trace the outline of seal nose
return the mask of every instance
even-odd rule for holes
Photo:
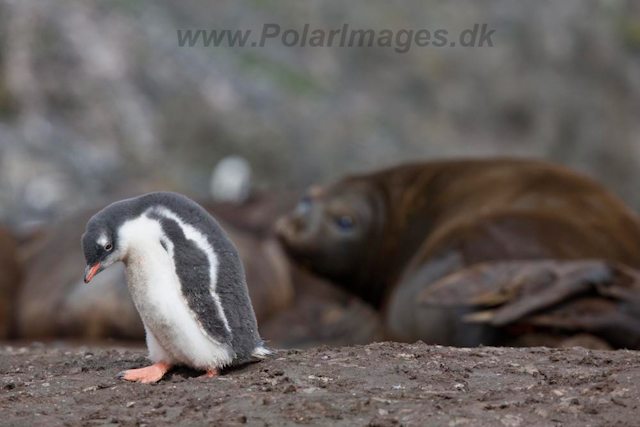
[[[276,224],[276,233],[286,238],[290,238],[294,237],[302,232],[304,228],[303,220],[299,214],[291,214],[286,216],[279,219]]]

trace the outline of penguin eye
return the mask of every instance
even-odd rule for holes
[[[111,251],[113,249],[113,245],[110,243],[109,243],[105,245],[104,248],[107,251]]]

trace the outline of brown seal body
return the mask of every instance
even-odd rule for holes
[[[21,272],[20,265],[18,258],[17,243],[7,230],[0,226],[0,339],[10,338],[13,334],[15,315],[15,297],[20,281]]]
[[[124,268],[117,266],[104,272],[89,286],[84,284],[82,274],[77,273],[82,269],[83,255],[79,242],[83,232],[83,226],[102,206],[73,214],[45,228],[38,238],[22,249],[24,262],[26,266],[25,275],[20,287],[16,303],[17,309],[17,334],[19,338],[40,339],[59,337],[73,337],[93,339],[107,337],[126,339],[144,338],[144,329],[128,292],[124,274]]]
[[[559,166],[532,160],[495,159],[428,162],[402,166],[370,174],[348,177],[326,188],[314,187],[297,209],[279,222],[279,235],[291,255],[305,265],[356,293],[386,313],[386,327],[390,338],[410,341],[417,339],[444,344],[469,345],[500,343],[500,334],[493,328],[459,323],[467,309],[421,310],[418,296],[426,287],[447,275],[477,264],[518,260],[573,260],[596,259],[620,263],[635,268],[640,268],[640,222],[635,214],[614,195],[596,182]]]

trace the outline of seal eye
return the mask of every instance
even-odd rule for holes
[[[105,245],[104,249],[107,251],[111,251],[113,249],[113,245],[110,243],[109,243]]]
[[[344,231],[349,231],[353,229],[355,225],[355,223],[352,217],[347,215],[343,215],[343,216],[338,217],[334,220],[339,229],[343,230]]]

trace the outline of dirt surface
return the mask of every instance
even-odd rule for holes
[[[533,425],[594,426],[637,426],[640,422],[640,353],[628,351],[605,352],[580,349],[508,349],[492,348],[460,349],[413,344],[382,343],[335,349],[323,348],[304,351],[282,350],[272,359],[226,372],[214,379],[196,378],[197,372],[178,370],[156,385],[126,383],[114,377],[122,370],[147,364],[144,351],[121,348],[56,348],[36,343],[25,347],[3,346],[0,351],[0,425],[205,425],[305,425],[359,426],[426,425],[463,426],[491,425],[512,427]]]

